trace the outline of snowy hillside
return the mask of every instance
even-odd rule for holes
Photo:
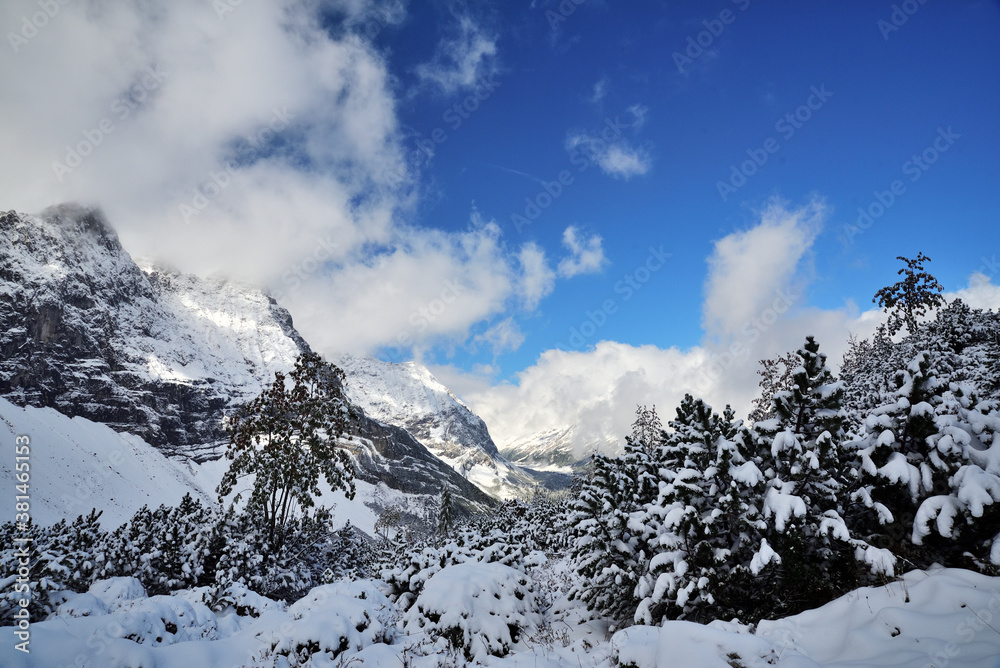
[[[50,408],[18,407],[0,397],[0,442],[11,445],[17,436],[28,435],[30,440],[30,505],[32,520],[41,525],[50,525],[62,519],[71,519],[94,508],[102,510],[101,523],[105,528],[114,528],[126,522],[142,506],[176,505],[187,492],[209,504],[214,504],[217,497],[215,490],[228,464],[225,459],[198,463],[191,460],[170,458],[135,435],[115,432],[107,426],[79,417],[69,418]],[[348,501],[342,492],[332,492],[322,484],[323,495],[317,500],[321,505],[334,506],[335,526],[348,522],[373,536],[378,513],[388,504],[405,505],[413,503],[413,498],[385,486],[357,480],[357,498]],[[14,469],[6,466],[0,469],[0,481],[10,489],[15,489]]]
[[[18,407],[0,398],[0,442],[12,444],[17,436],[26,435],[30,438],[30,492],[32,517],[38,523],[47,525],[88,512],[95,507],[103,511],[102,524],[112,528],[128,520],[141,505],[175,505],[188,491],[205,500],[214,499],[213,484],[197,474],[197,469],[170,459],[135,435],[116,432],[104,425],[79,417],[69,418],[50,408]],[[7,489],[14,489],[14,468],[5,466],[0,469],[0,477]]]
[[[568,478],[555,473],[538,473],[513,464],[499,454],[483,420],[476,415],[425,367],[415,362],[395,364],[368,357],[344,356],[335,361],[347,373],[346,392],[351,401],[362,407],[368,415],[382,422],[403,428],[415,437],[434,454],[483,490],[499,498],[528,497],[538,485],[562,487],[568,483]]]

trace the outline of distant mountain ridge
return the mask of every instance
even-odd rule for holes
[[[591,441],[582,448],[578,445],[578,426],[567,426],[538,432],[528,437],[519,439],[506,444],[500,448],[501,454],[515,464],[536,469],[568,472],[581,470],[592,455],[598,452],[614,455],[620,446],[616,439],[605,438]]]

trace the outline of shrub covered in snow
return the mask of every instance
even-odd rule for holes
[[[279,633],[262,633],[257,637],[270,645],[261,658],[274,660],[276,665],[298,666],[313,665],[326,665],[346,652],[357,652],[375,644],[392,642],[396,635],[397,609],[373,582],[367,581],[324,585],[313,589],[304,597],[287,608],[292,622],[283,627]]]
[[[404,618],[404,625],[408,633],[424,632],[434,638],[443,638],[453,647],[462,651],[468,661],[480,660],[489,655],[501,657],[506,656],[525,630],[536,627],[539,622],[533,584],[524,573],[499,563],[468,562],[449,566],[440,570],[429,578]]]
[[[521,548],[508,543],[497,534],[483,536],[471,529],[460,531],[460,538],[440,546],[423,546],[407,553],[395,567],[383,569],[382,577],[388,584],[390,596],[402,610],[407,610],[422,591],[427,581],[435,574],[444,568],[452,565],[472,562],[499,563],[510,566],[519,566],[523,558]]]

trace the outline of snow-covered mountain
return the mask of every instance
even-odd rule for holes
[[[0,216],[0,330],[5,333],[0,349],[0,392],[16,403],[52,407],[69,416],[80,415],[138,435],[169,454],[183,454],[199,460],[219,455],[216,447],[224,437],[218,417],[220,410],[256,396],[275,371],[290,369],[305,344],[292,327],[290,315],[264,293],[220,280],[203,280],[137,266],[98,211],[60,205],[37,217],[8,212]]]
[[[574,425],[542,431],[527,437],[504,444],[499,450],[502,455],[515,464],[532,468],[536,470],[570,472],[580,469],[595,452],[611,454],[617,453],[620,447],[617,439],[606,437],[588,442],[584,447],[579,446],[579,427]]]
[[[382,422],[403,428],[415,437],[433,453],[466,478],[494,496],[504,498],[529,495],[538,485],[558,488],[568,484],[568,476],[562,473],[538,472],[513,464],[499,453],[484,421],[472,411],[425,367],[415,362],[391,363],[372,358],[346,355],[335,361],[347,375],[346,391],[351,401],[362,407],[368,415]]]
[[[290,315],[263,291],[221,279],[203,279],[136,264],[120,244],[118,237],[98,211],[64,204],[34,216],[10,212],[0,214],[0,374],[0,395],[19,405],[51,407],[68,416],[80,416],[138,436],[165,454],[203,462],[220,458],[225,437],[221,424],[222,413],[257,395],[276,372],[290,369],[299,353],[310,348],[293,327]],[[362,416],[357,430],[369,446],[356,451],[359,478],[409,493],[436,494],[446,486],[472,507],[489,502],[484,493],[430,453],[404,429]]]

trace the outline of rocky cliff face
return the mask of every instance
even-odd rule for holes
[[[289,313],[262,291],[220,279],[203,279],[135,264],[99,211],[64,205],[34,217],[9,211],[0,215],[0,394],[14,403],[54,408],[62,413],[107,424],[117,431],[134,433],[167,454],[203,461],[220,457],[226,440],[221,421],[222,414],[257,395],[279,370],[288,371],[308,345],[295,330]],[[471,504],[487,503],[486,495],[431,454],[404,429],[364,417],[359,428],[365,442],[357,454],[361,467],[359,476],[371,482],[382,481],[404,492],[435,494],[447,485]]]
[[[63,205],[35,217],[10,212],[0,215],[0,329],[4,334],[0,349],[0,393],[16,403],[52,407],[69,416],[80,415],[138,435],[168,454],[182,454],[198,459],[215,457],[224,436],[219,419],[222,411],[257,395],[276,370],[290,368],[305,343],[292,328],[289,314],[263,293],[217,280],[205,281],[137,266],[99,212]]]

